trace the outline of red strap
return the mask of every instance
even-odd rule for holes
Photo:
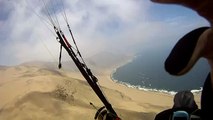
[[[62,36],[68,48],[71,48],[71,46],[64,35],[63,33]]]

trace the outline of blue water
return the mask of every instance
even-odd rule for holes
[[[112,74],[112,78],[118,82],[129,85],[133,86],[137,86],[137,88],[140,88],[152,90],[161,90],[171,92],[171,91],[176,92],[180,90],[201,90],[201,89],[206,78],[210,70],[207,61],[204,59],[200,59],[195,65],[190,72],[182,76],[174,76],[170,75],[165,71],[164,66],[164,62],[168,54],[169,53],[159,53],[157,49],[156,51],[148,52],[142,52],[135,57],[132,61],[116,69],[116,71]]]

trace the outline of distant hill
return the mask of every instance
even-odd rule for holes
[[[0,65],[0,70],[3,69],[7,68],[7,66]]]
[[[89,61],[87,61],[90,65],[101,68],[107,68],[114,67],[124,62],[125,61],[126,61],[132,57],[129,55],[115,53],[109,52],[100,52],[86,59]]]
[[[131,58],[132,57],[127,55],[114,53],[108,52],[100,52],[90,57],[84,59],[84,60],[87,65],[92,71],[93,72],[97,74],[99,74],[103,71],[99,71],[101,70],[110,69],[120,65]],[[57,70],[58,68],[58,62],[54,62],[36,61],[29,61],[31,62],[26,62],[19,65],[26,66],[32,66],[49,69],[53,70]],[[71,58],[70,61],[62,61],[62,69],[66,71],[79,71],[78,69],[72,60]]]
[[[26,62],[19,65],[28,66],[33,66],[42,68],[55,69],[59,69],[58,66],[59,63],[57,62],[53,62],[39,61],[29,61],[31,62]],[[62,61],[62,66],[64,70],[73,71],[77,70],[77,69],[73,62],[71,61]]]

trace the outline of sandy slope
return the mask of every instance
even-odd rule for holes
[[[0,120],[77,120],[92,120],[96,112],[96,109],[90,105],[90,101],[97,107],[101,107],[102,103],[95,94],[82,77],[79,72],[69,72],[54,70],[37,66],[23,65],[11,67],[0,67]],[[111,69],[103,71],[103,73],[97,76],[104,92],[110,102],[115,109],[119,116],[124,120],[152,120],[157,112],[172,106],[172,102],[173,96],[155,92],[140,91],[132,88],[128,88],[122,85],[117,84],[111,81],[110,76]],[[199,101],[199,96],[200,95],[196,96],[198,103]]]

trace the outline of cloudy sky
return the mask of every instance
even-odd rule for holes
[[[0,0],[0,65],[14,65],[29,61],[43,60],[48,61],[56,60],[57,62],[59,51],[59,44],[56,40],[56,36],[50,21],[47,10],[47,9],[56,26],[59,22],[60,27],[66,35],[71,40],[66,27],[66,23],[63,16],[63,11],[64,9],[70,25],[79,48],[84,57],[88,57],[100,52],[104,51],[129,54],[135,54],[144,48],[155,48],[162,47],[162,49],[166,47],[170,48],[173,47],[174,43],[187,32],[198,27],[205,26],[209,26],[208,22],[191,10],[182,6],[170,5],[165,5],[153,3],[148,0],[51,0],[51,3],[47,0]]]

